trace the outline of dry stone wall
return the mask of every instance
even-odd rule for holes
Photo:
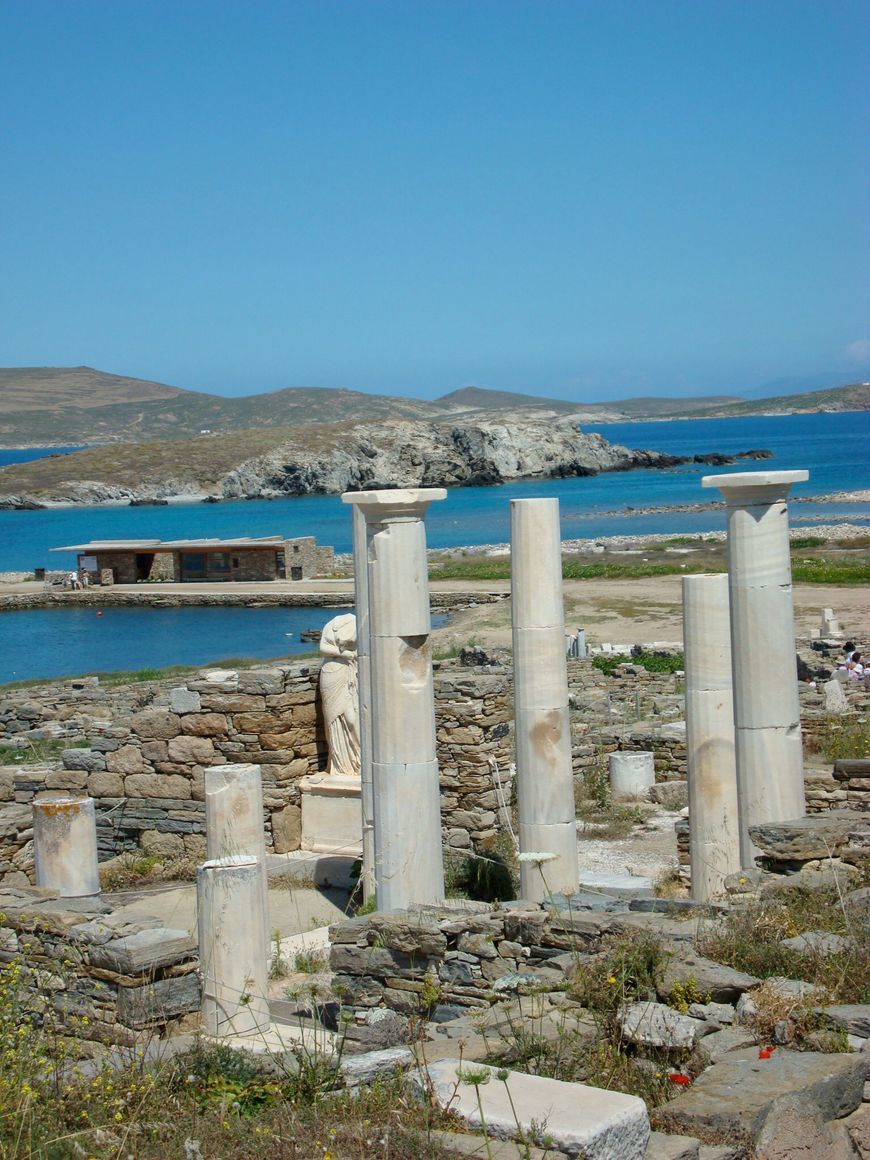
[[[82,792],[95,798],[100,860],[137,848],[165,857],[202,858],[205,849],[204,772],[211,765],[238,762],[259,763],[263,775],[266,845],[279,854],[299,847],[301,832],[301,778],[326,768],[327,749],[317,688],[319,665],[297,664],[245,671],[205,673],[179,687],[167,682],[102,690],[94,678],[26,691],[27,697],[8,697],[0,706],[13,757],[47,738],[62,746],[61,768],[24,763],[0,767],[0,875],[20,884],[22,874],[32,875],[32,834],[28,813],[35,794],[48,790]],[[485,847],[499,830],[497,776],[509,801],[511,793],[510,685],[506,674],[460,670],[437,674],[436,685],[439,760],[442,774],[442,808],[445,843],[458,850]]]
[[[46,889],[0,887],[0,963],[21,962],[28,993],[46,1018],[69,1029],[76,1038],[110,1044],[131,1045],[165,1033],[200,1008],[200,992],[196,939],[186,931],[164,928],[157,919],[113,916],[109,904],[92,898],[77,906]]]
[[[87,792],[96,800],[100,860],[136,848],[165,857],[201,858],[204,852],[204,770],[215,763],[256,762],[263,772],[267,848],[280,853],[298,848],[301,834],[301,778],[325,769],[327,753],[317,692],[319,663],[301,663],[199,675],[181,685],[170,680],[108,688],[92,677],[7,692],[0,699],[0,752],[12,755],[0,769],[0,881],[20,883],[33,872],[29,806],[35,794],[48,790]],[[457,853],[487,849],[504,828],[504,813],[513,796],[512,675],[509,666],[463,667],[452,661],[435,663],[435,696],[444,842]],[[647,673],[628,663],[613,677],[600,672],[587,661],[569,661],[574,773],[578,777],[603,768],[608,752],[652,750],[659,783],[685,779],[685,729],[680,719],[682,691],[674,675]],[[870,807],[870,775],[845,767],[835,774],[823,767],[807,770],[808,810]],[[803,724],[808,738],[827,726],[822,694],[808,684],[802,691]],[[46,746],[63,749],[61,768],[33,761]],[[865,712],[867,691],[849,688],[850,714]]]

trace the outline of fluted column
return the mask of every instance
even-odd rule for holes
[[[802,747],[796,668],[787,497],[792,484],[809,479],[807,470],[726,474],[703,477],[703,486],[721,489],[727,506],[729,582],[737,771],[741,813],[741,864],[751,866],[758,851],[749,839],[748,828],[756,824],[794,819],[805,814]]]
[[[424,515],[431,502],[445,498],[446,490],[438,488],[389,490],[343,494],[342,501],[355,505],[365,520],[370,658],[372,817],[374,825],[374,870],[378,908],[384,910],[443,899],[444,885],[430,631],[431,627]]]
[[[521,860],[521,894],[524,899],[543,901],[551,892],[572,893],[578,889],[578,856],[572,768],[564,621],[561,548],[558,499],[524,499],[511,501],[511,586],[516,754],[520,853],[556,855],[545,862]]]
[[[732,673],[728,576],[723,574],[682,577],[688,788],[692,898],[703,903],[724,893],[724,877],[740,870],[740,833],[732,686]]]

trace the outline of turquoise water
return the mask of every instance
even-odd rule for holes
[[[181,664],[193,666],[213,665],[230,658],[283,659],[317,651],[317,645],[300,639],[301,631],[321,628],[342,610],[334,608],[249,608],[241,607],[137,608],[44,608],[0,614],[0,683],[29,679],[51,679],[100,671],[135,670]],[[447,617],[443,613],[432,616],[433,628],[445,624]]]
[[[773,460],[723,468],[698,466],[604,474],[592,477],[519,482],[499,486],[450,489],[446,501],[432,505],[427,518],[428,543],[434,548],[507,541],[510,498],[551,495],[561,500],[562,530],[565,538],[626,534],[700,532],[724,527],[721,512],[635,514],[625,509],[706,502],[717,495],[700,488],[701,475],[738,470],[810,468],[810,481],[793,489],[800,496],[870,487],[870,412],[859,413],[602,425],[591,427],[612,441],[679,454],[766,448],[774,452]],[[0,511],[0,570],[31,569],[36,566],[70,567],[75,561],[71,555],[49,553],[49,548],[91,540],[130,537],[173,538],[316,534],[318,540],[346,553],[351,547],[351,513],[336,495],[149,508],[73,508],[31,512]],[[870,522],[870,505],[803,505],[794,514],[828,519],[844,512]]]
[[[106,609],[100,618],[93,609],[51,609],[0,614],[0,681],[181,664],[202,665],[233,656],[272,658],[308,650],[297,638],[304,628],[319,628],[335,613],[330,610],[306,609],[187,608],[183,609]],[[630,508],[705,502],[717,495],[700,488],[701,475],[745,469],[687,466],[676,469],[607,474],[595,477],[521,482],[496,487],[451,489],[445,501],[433,505],[427,517],[428,541],[434,548],[508,541],[509,499],[532,496],[559,497],[564,538],[625,534],[701,532],[724,527],[722,511],[638,514]],[[92,508],[0,513],[0,571],[48,566],[69,567],[75,557],[47,551],[52,547],[97,538],[268,535],[311,535],[343,552],[350,551],[350,510],[335,496],[216,504],[187,504],[161,508]],[[795,488],[796,496],[870,488],[870,413],[603,425],[595,428],[611,441],[678,454],[770,448],[775,458],[744,467],[777,469],[810,468],[810,481]],[[791,516],[827,520],[845,515],[870,524],[870,504],[795,504]]]
[[[41,609],[0,614],[0,683],[26,679],[63,677],[97,671],[135,670],[176,664],[207,665],[232,657],[267,659],[286,657],[317,649],[316,645],[299,640],[301,630],[318,629],[339,612],[334,609],[310,608],[192,608],[105,608],[99,616],[95,608]]]

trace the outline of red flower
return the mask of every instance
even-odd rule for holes
[[[775,1047],[769,1046],[771,1047],[765,1047],[759,1050],[758,1057],[760,1059],[767,1059],[771,1058]]]
[[[668,1078],[670,1082],[680,1085],[688,1085],[692,1082],[690,1077],[687,1076],[680,1073],[669,1073],[667,1078]]]

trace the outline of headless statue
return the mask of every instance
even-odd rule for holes
[[[359,777],[361,769],[356,639],[356,617],[352,614],[343,614],[334,618],[324,627],[320,641],[320,651],[324,658],[320,675],[320,691],[329,749],[327,775]]]

